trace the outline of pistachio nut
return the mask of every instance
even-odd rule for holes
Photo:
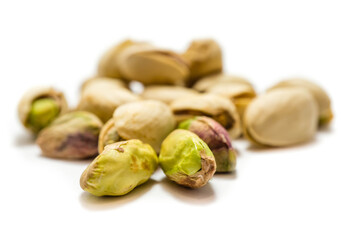
[[[84,87],[82,91],[80,100],[76,110],[87,111],[93,113],[99,117],[104,123],[111,118],[114,111],[117,107],[126,103],[139,100],[139,97],[127,89],[123,88],[122,83],[115,79],[101,78],[101,80],[96,81],[94,80],[87,83]]]
[[[211,118],[215,120],[221,124],[229,133],[232,138],[238,137],[242,132],[241,128],[240,119],[235,106],[232,101],[225,97],[213,94],[200,94],[196,96],[191,96],[186,98],[178,99],[172,102],[170,106],[173,112],[178,123],[187,119],[191,118],[195,116],[206,116]]]
[[[62,92],[58,91],[51,87],[35,87],[26,92],[23,96],[18,105],[18,113],[20,120],[24,127],[28,129],[34,133],[38,133],[42,129],[47,126],[56,118],[68,110],[67,102]]]
[[[98,76],[100,77],[121,78],[122,78],[122,74],[118,68],[116,60],[118,56],[123,50],[132,45],[136,44],[137,43],[130,40],[126,40],[122,42],[113,47],[107,51],[105,53],[101,58],[99,62],[98,69]]]
[[[117,142],[106,146],[103,152],[95,158],[82,174],[80,180],[80,185],[82,189],[96,196],[103,196],[108,195],[113,196],[117,196],[126,194],[149,179],[158,166],[158,159],[155,151],[151,147],[150,145],[142,143],[140,140],[135,139],[133,140]]]
[[[128,88],[126,82],[121,79],[117,78],[101,77],[91,77],[93,78],[89,78],[84,81],[83,82],[80,89],[81,91],[81,92],[89,85],[90,85],[95,82],[100,82],[103,84],[108,85],[112,87],[117,88],[121,87],[124,88]]]
[[[319,111],[319,125],[326,125],[330,123],[333,117],[333,115],[331,107],[331,102],[329,97],[325,91],[318,85],[314,83],[307,80],[301,79],[289,79],[280,82],[268,90],[272,91],[270,90],[286,87],[295,87],[307,89],[313,96],[315,98],[318,105]]]
[[[179,124],[178,128],[188,130],[194,133],[200,137],[208,146],[212,152],[215,158],[216,164],[216,172],[230,172],[235,170],[236,164],[236,152],[232,145],[229,134],[219,123],[212,119],[207,117],[197,117],[190,119],[184,121]]]
[[[201,92],[207,92],[209,88],[211,88],[214,84],[218,84],[219,82],[234,83],[238,83],[244,85],[248,85],[252,88],[252,84],[249,81],[244,78],[238,76],[220,73],[216,74],[214,74],[204,77],[200,79],[194,84],[193,88],[198,91]]]
[[[156,152],[159,152],[161,144],[167,135],[174,129],[176,124],[175,119],[169,107],[165,103],[154,100],[144,100],[136,102],[128,103],[117,108],[113,115],[114,124],[118,134],[123,139],[129,140],[130,139],[138,139],[149,144],[154,148]]]
[[[163,141],[159,157],[159,163],[166,176],[171,180],[181,185],[192,188],[198,188],[204,186],[213,176],[216,170],[216,163],[213,155],[206,143],[195,134],[189,131],[181,129],[176,129]]]
[[[252,142],[258,145],[272,146],[277,147],[286,146],[301,143],[311,139],[315,135],[317,126],[318,107],[315,100],[308,90],[298,88],[279,88],[268,92],[254,99],[246,109],[243,122],[244,126],[243,129],[246,137]]]
[[[98,152],[101,153],[104,149],[105,146],[116,142],[122,141],[126,140],[121,137],[118,134],[114,124],[114,121],[111,117],[111,119],[107,121],[103,127],[101,129],[99,136],[98,148]]]
[[[189,74],[189,70],[187,62],[178,54],[174,52],[156,47],[147,43],[139,43],[128,47],[119,54],[117,58],[117,65],[124,78],[128,80],[136,80],[146,85],[153,84],[166,84],[185,85],[185,81]]]
[[[190,75],[188,85],[192,85],[196,80],[207,75],[220,72],[222,71],[222,54],[221,49],[217,42],[211,39],[203,39],[199,40],[194,40],[183,55],[184,59],[190,64]]]
[[[152,85],[154,86],[150,86],[146,87],[141,95],[143,99],[149,99],[158,100],[168,104],[169,104],[176,99],[185,98],[189,96],[196,95],[199,93],[197,91],[192,89],[179,86],[170,86]]]
[[[103,124],[97,116],[91,113],[83,111],[75,111],[64,114],[55,120],[47,127],[40,132],[36,141],[45,156],[55,158],[82,159],[91,157],[97,154],[98,135]]]

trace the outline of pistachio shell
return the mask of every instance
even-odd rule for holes
[[[140,140],[133,140],[118,142],[106,146],[103,152],[95,158],[91,164],[86,169],[81,176],[80,181],[80,185],[82,189],[96,196],[105,196],[103,195],[117,196],[126,194],[149,179],[158,166],[158,159],[155,152],[150,145],[142,143]]]
[[[319,111],[319,124],[321,125],[325,125],[331,122],[333,115],[331,108],[331,102],[329,97],[325,91],[318,85],[314,83],[307,80],[301,79],[289,79],[281,82],[269,89],[269,91],[280,88],[287,87],[294,87],[303,88],[309,91],[313,96],[315,98],[318,105]]]
[[[62,92],[58,91],[51,87],[34,87],[26,92],[23,96],[18,105],[18,115],[22,124],[24,125],[24,127],[35,133],[41,130],[42,126],[41,128],[31,125],[29,121],[30,114],[33,106],[33,103],[37,100],[46,98],[54,101],[53,103],[57,105],[57,115],[59,116],[67,111],[68,107],[67,102]],[[49,110],[53,112],[53,108]],[[48,121],[49,124],[52,121]]]
[[[103,80],[89,82],[84,86],[79,103],[76,110],[79,110],[91,112],[98,116],[104,123],[111,118],[114,111],[117,107],[126,103],[139,100],[139,97],[128,90],[122,87],[122,84],[118,80],[110,79],[101,79]]]
[[[216,162],[217,167],[215,172],[230,172],[235,170],[236,164],[236,152],[231,143],[230,137],[228,133],[219,123],[212,119],[207,117],[194,117],[196,118],[189,119],[180,123],[178,128],[188,130],[194,133],[200,137],[208,146],[214,155]]]
[[[181,185],[192,188],[198,188],[203,186],[211,179],[215,172],[216,168],[216,163],[213,155],[206,143],[195,134],[187,130],[177,129],[170,134],[164,141],[161,147],[159,158],[159,163],[166,176],[171,180]]]
[[[141,95],[144,99],[149,99],[158,100],[168,104],[177,99],[184,98],[194,95],[198,95],[198,92],[192,89],[179,86],[167,86],[153,85],[155,86],[150,86],[146,87]]]
[[[146,85],[151,84],[166,84],[185,85],[185,81],[188,76],[189,72],[188,66],[184,59],[179,55],[171,51],[161,49],[146,43],[139,43],[126,48],[117,58],[117,64],[120,71],[127,80],[136,80]]]
[[[127,85],[122,79],[105,77],[91,77],[93,78],[89,78],[84,81],[81,86],[81,91],[82,91],[89,85],[96,82],[100,82],[105,85],[109,85],[109,87],[119,88],[119,87],[123,88],[127,88]]]
[[[232,138],[236,138],[240,135],[242,131],[240,126],[240,119],[235,106],[228,98],[217,95],[211,94],[201,94],[197,96],[192,96],[185,98],[176,100],[172,102],[170,106],[173,112],[178,123],[187,119],[191,118],[195,116],[206,116],[212,118],[221,124],[229,133]]]
[[[219,82],[234,83],[238,83],[244,85],[248,85],[252,88],[252,84],[249,81],[244,78],[237,76],[220,73],[219,74],[215,74],[207,76],[198,80],[193,87],[196,90],[200,92],[205,92],[215,84],[218,84]]]
[[[101,58],[99,62],[98,69],[98,76],[100,77],[121,78],[122,78],[122,73],[119,71],[116,60],[118,55],[125,49],[130,46],[135,44],[137,43],[130,40],[125,40],[108,50]]]
[[[201,39],[199,40],[194,40],[183,55],[184,58],[189,62],[190,66],[190,80],[188,85],[192,85],[196,80],[207,75],[223,71],[222,70],[222,54],[221,49],[217,42],[211,39]]]
[[[100,132],[98,146],[98,152],[101,153],[104,149],[105,146],[113,143],[125,140],[126,139],[122,139],[117,132],[117,131],[114,124],[114,120],[111,118],[102,128]]]
[[[45,128],[40,132],[36,141],[45,156],[57,158],[80,159],[87,158],[95,155],[97,151],[98,136],[103,123],[94,114],[83,111],[76,111],[64,114],[51,123],[51,125]]]
[[[244,119],[244,130],[245,136],[255,144],[269,146],[286,146],[300,143],[310,139],[316,134],[317,123],[318,107],[314,98],[308,91],[300,88],[281,88],[279,89],[275,89],[258,97],[250,103],[245,112]]]
[[[123,139],[138,139],[149,144],[158,152],[162,142],[165,138],[175,127],[176,122],[170,108],[165,104],[159,101],[153,100],[144,100],[126,104],[121,106],[116,109],[113,116],[114,124],[119,135]]]

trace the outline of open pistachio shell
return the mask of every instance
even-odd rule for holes
[[[146,85],[151,84],[161,84],[184,85],[189,73],[188,63],[179,55],[172,51],[161,49],[146,43],[139,43],[128,47],[122,51],[122,52],[117,58],[117,64],[120,71],[127,80],[133,80],[138,81]]]
[[[222,71],[222,54],[221,49],[217,42],[211,39],[202,39],[200,40],[194,40],[183,55],[184,58],[189,62],[190,66],[190,77],[188,85],[192,85],[196,80],[207,75],[220,72]]]
[[[128,88],[127,85],[127,84],[124,80],[116,78],[102,77],[91,77],[93,78],[89,78],[84,81],[81,86],[81,92],[89,85],[90,85],[96,82],[100,82],[103,84],[108,85],[115,88]]]
[[[34,133],[38,133],[40,130],[48,125],[57,117],[61,115],[67,111],[68,107],[67,102],[62,92],[58,91],[51,87],[34,87],[25,93],[20,101],[18,105],[18,115],[22,124],[28,129]]]
[[[192,89],[179,86],[169,86],[153,85],[155,86],[150,86],[146,87],[141,95],[142,98],[147,99],[159,100],[167,104],[169,104],[176,99],[185,98],[189,96],[198,95],[198,92]]]
[[[211,118],[215,120],[221,124],[229,133],[232,138],[237,138],[242,132],[241,128],[240,119],[235,106],[232,101],[225,97],[213,94],[201,94],[197,96],[191,96],[186,98],[178,99],[172,102],[170,106],[173,112],[178,123],[182,121],[186,120],[195,116],[206,116]]]
[[[234,84],[238,83],[244,85],[248,85],[252,88],[252,84],[249,81],[244,78],[237,76],[220,73],[218,74],[214,74],[204,77],[200,79],[194,84],[193,88],[198,91],[201,92],[205,92],[214,85],[220,83],[218,82],[234,83]]]
[[[162,142],[169,133],[175,128],[176,122],[174,117],[169,107],[165,103],[154,100],[144,100],[125,104],[116,109],[113,115],[114,124],[119,136],[123,139],[138,139],[149,144],[158,152]]]
[[[212,119],[207,117],[197,117],[190,119],[184,121],[179,124],[178,128],[188,130],[194,133],[200,137],[208,146],[214,155],[216,162],[217,167],[215,172],[230,172],[235,170],[236,164],[236,151],[232,146],[230,137],[228,133],[219,123]]]
[[[43,155],[50,157],[57,158],[78,159],[82,159],[94,156],[97,152],[98,136],[101,128],[103,124],[98,117],[91,113],[83,111],[77,111],[64,114],[52,122],[51,125],[45,128],[40,132],[36,141],[42,151]]]
[[[326,125],[332,121],[333,115],[331,107],[331,102],[329,97],[325,91],[318,85],[314,83],[307,80],[301,79],[289,79],[281,82],[270,88],[269,91],[280,88],[288,87],[292,87],[303,88],[309,91],[313,96],[315,98],[318,105],[319,111],[319,125]]]
[[[281,88],[279,89],[275,89],[258,97],[250,103],[245,112],[243,126],[244,133],[247,138],[254,143],[260,145],[280,147],[301,143],[309,140],[316,134],[317,125],[318,107],[315,100],[308,90],[297,88]]]
[[[76,110],[78,110],[91,112],[98,116],[104,123],[111,118],[114,111],[117,107],[126,103],[139,100],[139,97],[128,90],[122,87],[122,83],[115,79],[106,78],[101,80],[88,82],[84,87],[82,91],[80,100]]]
[[[206,143],[195,134],[189,131],[181,129],[178,129],[174,131],[166,138],[162,144],[159,159],[159,163],[166,176],[171,180],[181,185],[192,188],[198,188],[203,186],[211,179],[215,172],[216,168],[216,163],[213,155]]]
[[[81,176],[80,181],[80,185],[82,189],[96,196],[118,196],[126,194],[149,179],[158,166],[158,159],[155,151],[151,147],[150,145],[142,143],[140,140],[135,139],[127,141],[117,142],[106,146],[103,152],[95,158],[91,164],[86,169]]]
[[[136,44],[137,43],[130,40],[126,40],[122,42],[113,47],[107,51],[105,53],[101,58],[99,62],[98,69],[98,76],[100,77],[121,78],[122,78],[122,75],[117,65],[117,64],[116,60],[118,56],[123,50],[132,45]]]
[[[106,123],[102,128],[100,132],[98,146],[98,152],[101,153],[104,149],[105,146],[113,143],[125,140],[126,139],[122,139],[117,132],[117,131],[114,124],[114,121],[111,117],[111,119],[106,122]]]

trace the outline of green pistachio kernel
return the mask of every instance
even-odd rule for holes
[[[54,99],[50,98],[42,98],[35,100],[32,104],[28,120],[28,124],[37,132],[39,131],[50,124],[58,115],[60,111],[59,107],[57,103]]]

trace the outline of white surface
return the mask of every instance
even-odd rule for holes
[[[360,64],[359,1],[304,1],[220,1],[213,3],[206,1],[97,1],[4,1],[0,1],[0,40],[1,122],[2,129],[1,146],[1,202],[0,207],[1,239],[141,239],[209,239],[360,239],[360,193],[359,114]],[[33,85],[48,84],[63,89],[73,105],[77,102],[80,82],[93,73],[100,54],[114,43],[127,37],[149,40],[159,45],[181,50],[195,37],[215,37],[223,46],[226,71],[248,77],[260,92],[284,77],[302,76],[314,79],[327,90],[333,101],[335,119],[329,130],[319,132],[315,140],[305,145],[282,149],[256,150],[243,140],[235,143],[240,152],[236,174],[216,175],[206,187],[195,191],[184,189],[168,182],[160,171],[156,172],[151,181],[122,198],[96,198],[82,191],[79,185],[79,178],[89,161],[68,161],[43,158],[37,147],[19,124],[16,115],[16,105],[24,91]]]

